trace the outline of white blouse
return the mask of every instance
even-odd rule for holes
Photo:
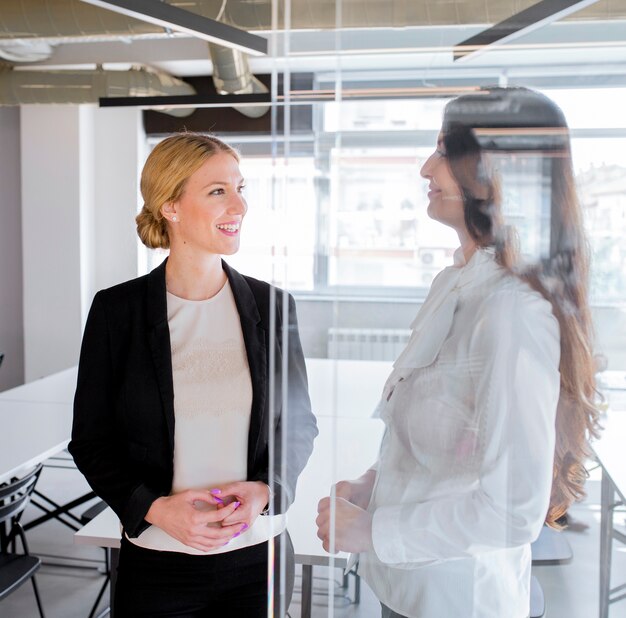
[[[386,424],[369,511],[373,514],[373,551],[361,555],[359,571],[383,603],[402,615],[417,618],[524,618],[529,614],[530,543],[537,537],[544,522],[549,503],[555,442],[555,416],[559,393],[560,337],[558,323],[547,300],[498,265],[491,250],[479,249],[465,265],[460,249],[455,255],[455,266],[442,270],[412,325],[413,333],[386,384],[377,412]]]

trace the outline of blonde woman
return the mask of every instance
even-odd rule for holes
[[[293,584],[293,548],[285,531],[284,510],[293,501],[297,478],[309,457],[317,430],[308,395],[305,365],[299,339],[293,298],[263,282],[238,273],[219,257],[236,253],[247,208],[237,152],[215,137],[185,132],[165,139],[150,153],[141,176],[141,190],[145,203],[137,219],[137,234],[148,248],[169,248],[169,257],[150,274],[99,292],[94,299],[85,330],[80,359],[70,452],[93,489],[118,514],[123,528],[114,611],[117,617],[171,617],[215,615],[265,617],[268,605],[268,543],[275,539],[285,545],[275,553],[286,557],[287,584],[283,607],[288,606]],[[274,443],[273,475],[270,479],[270,433]],[[284,410],[282,388],[288,388]],[[269,397],[271,380],[277,390]],[[289,326],[284,338],[283,322]]]
[[[330,550],[331,514],[334,508],[336,549],[360,553],[359,571],[380,599],[384,618],[526,618],[529,612],[530,546],[545,523],[555,527],[573,500],[582,496],[589,436],[597,432],[590,319],[587,297],[588,255],[574,183],[568,132],[562,111],[543,95],[523,88],[491,88],[453,100],[447,105],[436,149],[420,170],[428,185],[428,216],[456,231],[460,245],[452,265],[438,275],[412,326],[414,331],[386,384],[378,410],[387,427],[377,464],[356,480],[337,483],[336,500],[322,499],[317,520],[324,547]],[[529,162],[524,178],[542,189],[550,187],[549,198],[540,210],[545,233],[538,261],[532,264],[517,252],[513,235],[503,226],[500,193],[494,167],[496,158]]]

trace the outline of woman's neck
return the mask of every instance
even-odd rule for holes
[[[468,263],[471,258],[476,251],[478,246],[466,230],[456,230],[464,257],[466,263]]]
[[[223,287],[227,279],[226,274],[223,269],[220,256],[215,254],[204,256],[199,260],[196,255],[193,260],[172,250],[166,265],[166,285],[167,291],[178,297],[189,300],[206,300],[216,295]]]

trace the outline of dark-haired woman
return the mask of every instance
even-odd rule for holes
[[[554,525],[573,500],[583,496],[588,436],[597,430],[587,286],[588,262],[579,204],[575,193],[567,128],[561,111],[547,98],[530,90],[493,88],[448,103],[436,149],[421,169],[421,175],[429,182],[428,216],[456,230],[460,244],[452,265],[438,275],[412,326],[413,334],[386,383],[378,410],[387,427],[376,465],[357,480],[338,482],[335,501],[325,497],[319,504],[319,536],[329,550],[331,513],[335,509],[335,549],[360,552],[359,571],[380,599],[385,617],[436,618],[526,618],[529,612],[530,546],[544,524]],[[493,166],[498,156],[539,157],[538,169],[551,182],[550,227],[540,261],[531,267],[516,250],[515,236],[502,222],[500,189]]]

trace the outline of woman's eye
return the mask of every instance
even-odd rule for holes
[[[440,149],[436,149],[435,153],[440,157],[445,158],[446,156],[446,152]]]
[[[210,192],[210,195],[220,195],[224,194],[224,189],[220,188],[218,189],[216,189]]]
[[[246,188],[246,185],[242,185],[238,187],[238,191],[239,193],[243,193]]]

